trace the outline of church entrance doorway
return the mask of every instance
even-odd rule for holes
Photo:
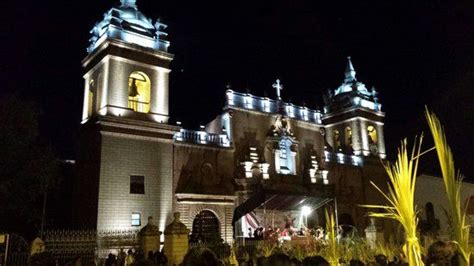
[[[220,235],[219,230],[219,223],[218,219],[214,213],[208,210],[204,210],[197,214],[193,222],[192,232],[193,238],[198,239],[196,240],[206,241],[214,239],[218,239]]]

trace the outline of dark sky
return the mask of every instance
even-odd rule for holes
[[[424,105],[428,105],[438,113],[444,123],[458,164],[468,176],[474,177],[470,164],[473,158],[474,40],[474,0],[460,1],[336,1],[222,1],[215,3],[210,1],[138,0],[138,7],[146,15],[154,19],[160,17],[167,24],[172,53],[176,56],[172,66],[170,92],[171,115],[173,120],[182,120],[184,126],[193,128],[212,119],[222,108],[226,83],[231,83],[233,89],[239,91],[250,90],[253,94],[275,96],[271,84],[279,77],[285,86],[283,98],[297,104],[304,102],[311,107],[322,106],[322,92],[339,86],[343,79],[346,56],[352,56],[358,79],[369,87],[374,86],[378,89],[386,116],[385,132],[389,155],[393,157],[398,141],[405,137],[411,138],[426,129],[423,114]],[[72,158],[77,150],[77,135],[80,122],[83,87],[81,61],[86,55],[90,29],[112,5],[118,4],[119,0],[43,1],[24,0],[8,4],[3,13],[2,46],[3,53],[1,94],[16,92],[27,99],[35,101],[42,111],[42,136],[51,142],[61,157]]]

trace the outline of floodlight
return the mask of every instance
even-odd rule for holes
[[[301,211],[304,217],[305,215],[305,217],[308,216],[310,213],[311,215],[312,210],[309,206],[303,206],[301,209]]]

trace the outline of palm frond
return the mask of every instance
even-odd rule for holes
[[[425,113],[433,138],[442,174],[448,201],[448,212],[452,219],[453,239],[457,244],[458,250],[461,255],[463,265],[469,265],[469,261],[471,252],[469,245],[469,227],[466,220],[466,209],[461,207],[461,192],[462,178],[459,172],[456,173],[452,151],[447,142],[443,126],[442,125],[437,116],[426,108]]]
[[[385,162],[384,167],[389,178],[388,192],[385,192],[374,183],[370,182],[374,187],[387,201],[387,206],[373,205],[366,205],[363,207],[372,208],[381,208],[385,212],[369,212],[370,217],[385,218],[392,219],[398,221],[402,226],[405,232],[406,240],[404,251],[407,261],[411,265],[424,265],[421,256],[421,247],[417,235],[417,210],[415,204],[415,188],[418,163],[418,158],[420,154],[420,150],[423,137],[420,137],[418,144],[414,146],[409,157],[406,140],[403,141],[398,151],[397,161],[393,164]]]

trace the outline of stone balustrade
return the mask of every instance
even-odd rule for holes
[[[176,133],[174,138],[176,142],[181,142],[197,144],[208,145],[222,147],[230,147],[230,142],[228,136],[225,134],[221,134],[209,133],[203,130],[199,131],[190,130],[186,129],[181,129],[180,132]]]
[[[267,97],[260,97],[252,95],[248,93],[241,93],[230,90],[226,91],[227,99],[227,107],[234,107],[267,113],[278,113],[280,106],[287,116],[293,119],[313,123],[320,125],[322,124],[321,119],[321,112],[317,110],[310,109],[304,106],[293,105],[292,103],[279,102],[279,101],[271,99]]]

